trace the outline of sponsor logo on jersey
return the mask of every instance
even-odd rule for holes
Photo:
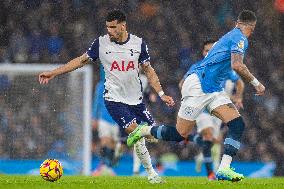
[[[135,61],[129,61],[128,63],[124,61],[118,62],[120,61],[113,61],[113,63],[112,63],[110,71],[115,71],[113,70],[120,71],[130,71],[135,69],[134,62]]]

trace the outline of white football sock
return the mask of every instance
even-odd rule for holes
[[[141,162],[141,163],[145,169],[148,174],[148,175],[157,174],[153,168],[151,161],[150,155],[147,148],[145,144],[145,140],[146,139],[142,138],[136,142],[134,150],[135,148],[137,155]]]
[[[133,150],[133,174],[138,174],[140,171],[141,162],[136,152],[136,145],[134,145]]]
[[[222,157],[222,159],[218,170],[225,168],[231,167],[230,166],[230,165],[232,161],[232,157],[228,155],[224,154]]]

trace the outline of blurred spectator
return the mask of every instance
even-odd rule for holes
[[[60,140],[53,143],[52,147],[49,151],[47,155],[48,158],[61,159],[67,159],[69,158],[67,152],[66,153],[66,148],[64,143],[65,142]]]
[[[62,38],[59,35],[59,30],[58,25],[59,24],[55,23],[51,25],[50,31],[50,35],[47,40],[47,45],[49,54],[51,57],[51,61],[54,62],[59,62],[59,56],[63,48],[64,43]]]

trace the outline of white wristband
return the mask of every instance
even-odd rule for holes
[[[256,87],[261,83],[255,78],[251,81],[249,82],[255,87]]]
[[[164,91],[159,91],[161,92],[158,92],[159,97],[161,97],[165,94]]]

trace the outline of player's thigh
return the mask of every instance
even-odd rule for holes
[[[106,145],[108,146],[112,146],[114,141],[113,138],[112,132],[113,128],[113,125],[109,123],[108,122],[103,120],[99,120],[98,123],[98,135],[100,139],[101,145],[106,146]]]
[[[207,108],[209,112],[215,116],[220,119],[225,123],[226,123],[240,116],[240,115],[237,109],[230,99],[228,95],[224,92],[223,91],[221,92],[217,92],[213,94],[212,95],[212,99],[210,103],[208,104]]]
[[[220,122],[222,121],[214,116],[213,116],[206,112],[202,112],[198,117],[196,121],[197,131],[197,132],[202,134],[204,140],[212,140],[216,137],[215,133],[217,133],[220,128],[220,124],[215,120],[219,120]]]
[[[139,124],[145,122],[150,126],[154,125],[154,120],[151,114],[147,108],[146,107],[144,103],[142,103],[140,104],[131,106],[131,110],[135,115],[136,119],[136,123]]]
[[[212,111],[212,114],[219,118],[220,119],[225,123],[227,123],[232,120],[240,116],[240,115],[237,109],[233,103],[228,103],[230,104],[227,104],[219,106]]]
[[[137,127],[136,119],[137,119],[134,113],[131,109],[130,105],[118,102],[108,101],[105,100],[105,104],[107,109],[109,113],[113,119],[118,125],[120,129],[122,137],[124,134],[125,136],[125,132],[129,134],[130,133]]]
[[[113,125],[112,132],[112,136],[114,137],[112,137],[115,143],[119,142],[120,137],[120,133],[119,126],[117,125]]]

